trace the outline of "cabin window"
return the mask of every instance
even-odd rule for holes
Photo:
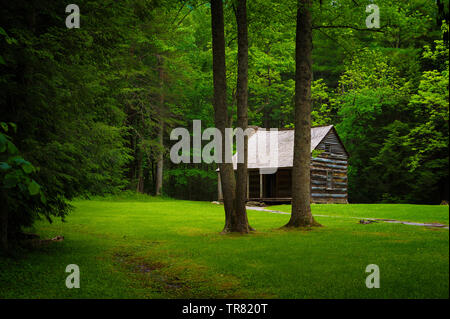
[[[327,173],[327,189],[332,189],[333,187],[333,172],[332,170],[328,170]]]
[[[327,143],[325,143],[325,152],[331,153],[331,144]]]

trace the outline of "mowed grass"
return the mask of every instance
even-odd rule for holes
[[[312,210],[314,214],[347,218],[370,218],[393,219],[403,221],[430,223],[440,223],[448,225],[449,223],[449,206],[443,205],[423,205],[401,204],[353,204],[349,205],[335,204],[312,204]],[[291,205],[279,205],[275,206],[271,206],[270,209],[290,213],[291,209]]]
[[[359,224],[357,219],[347,217],[375,217],[428,222],[448,222],[449,206],[387,205],[312,205],[313,213],[338,217],[315,217],[324,227],[307,230],[279,230],[289,220],[289,215],[248,210],[250,224],[258,230],[250,235],[220,235],[224,220],[223,206],[209,203],[144,197],[136,199],[79,200],[73,203],[75,209],[67,218],[66,224],[56,221],[52,224],[38,222],[33,230],[46,239],[62,234],[66,239],[18,255],[12,259],[0,258],[0,298],[449,298],[449,230],[397,224],[379,223],[365,225]],[[80,267],[81,289],[67,289],[64,282],[69,274],[64,270],[68,264],[76,264]],[[365,267],[374,263],[380,267],[380,289],[367,289]],[[277,206],[278,209],[289,211],[289,206]]]

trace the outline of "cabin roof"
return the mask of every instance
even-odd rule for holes
[[[293,167],[294,129],[273,131],[269,131],[261,128],[256,128],[256,132],[248,138],[248,168],[251,169],[265,168],[284,167]],[[311,127],[311,152],[317,148],[317,147],[334,126],[334,125]],[[278,154],[274,151],[270,151],[270,138],[278,141]],[[237,167],[237,152],[233,157],[233,166],[235,170]],[[263,151],[257,156],[260,145],[266,145],[266,152]]]

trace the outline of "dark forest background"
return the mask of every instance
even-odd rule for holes
[[[192,120],[201,119],[203,128],[214,126],[210,4],[205,1],[77,1],[81,14],[81,28],[68,29],[65,25],[67,3],[60,1],[11,1],[0,8],[0,121],[3,127],[0,142],[4,199],[19,210],[25,206],[35,207],[37,211],[65,215],[68,200],[78,196],[103,195],[128,190],[151,194],[156,192],[158,165],[163,169],[162,194],[177,198],[197,200],[215,200],[217,195],[217,175],[213,164],[172,164],[169,159],[170,131],[176,127],[186,127],[192,132]],[[406,1],[378,1],[381,25],[379,29],[367,29],[365,25],[367,1],[313,1],[313,125],[335,125],[349,153],[349,201],[354,203],[401,202],[438,204],[448,197],[449,174],[448,43],[448,4],[441,1],[422,0]],[[249,48],[249,126],[292,128],[295,64],[294,58],[296,1],[272,1],[248,0]],[[225,1],[225,22],[227,58],[228,104],[235,123],[237,43],[233,1]],[[28,186],[28,195],[11,192],[10,188]],[[33,183],[39,185],[40,202],[29,201],[27,196],[39,192]],[[8,170],[14,165],[22,168],[21,176]]]

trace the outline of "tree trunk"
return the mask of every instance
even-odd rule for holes
[[[136,192],[143,193],[144,191],[144,185],[143,166],[143,156],[142,149],[141,151],[138,147],[137,158],[137,169],[136,167],[137,173],[137,177]]]
[[[247,17],[246,0],[238,0],[236,15],[238,34],[238,62],[237,85],[237,126],[241,128],[244,132],[248,126],[248,42]],[[247,183],[248,143],[248,137],[244,134],[244,163],[237,163],[237,170],[236,195],[235,203],[236,223],[236,230],[240,232],[247,232],[252,229],[248,224],[248,219],[246,209],[247,187]]]
[[[223,12],[223,7],[222,0],[211,0],[212,43],[213,61],[213,73],[214,95],[213,101],[215,114],[215,124],[217,129],[219,129],[222,135],[222,160],[219,166],[220,175],[223,197],[225,213],[225,224],[223,232],[233,231],[234,224],[232,220],[235,215],[234,209],[235,193],[235,178],[232,164],[224,162],[225,148],[225,129],[228,123],[228,113],[226,101],[226,76],[225,53],[224,23]]]
[[[266,97],[265,101],[264,114],[264,126],[267,130],[268,129],[271,127],[271,112],[269,90],[270,92],[271,83],[270,66],[268,66],[267,69],[267,80],[268,80],[267,84],[267,88],[268,88]],[[270,54],[268,53],[271,51],[267,50],[266,54]]]
[[[311,0],[299,0],[297,15],[296,44],[296,65],[295,88],[295,119],[294,150],[292,180],[292,209],[290,219],[286,227],[318,226],[311,213],[310,200],[310,185],[311,133],[311,90],[312,68],[312,36],[311,13]]]
[[[164,96],[163,87],[164,83],[163,80],[163,76],[162,59],[160,55],[157,55],[160,86],[160,126],[158,134],[158,141],[161,147],[160,153],[158,151],[157,162],[157,168],[156,179],[155,192],[158,197],[162,194],[163,178],[163,154],[164,146],[163,142],[164,122],[162,114],[164,107]]]
[[[158,154],[157,160],[156,177],[156,195],[158,196],[162,194],[163,178],[163,151],[161,150]],[[163,147],[163,137],[164,123],[161,123],[161,126],[158,135],[160,145]]]

